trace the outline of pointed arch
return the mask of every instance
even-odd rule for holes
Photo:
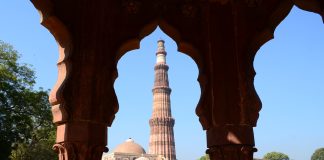
[[[194,61],[197,65],[199,73],[198,74],[197,80],[199,83],[200,88],[201,92],[196,108],[196,115],[200,116],[200,112],[197,108],[201,108],[202,102],[203,94],[205,89],[206,81],[206,77],[200,72],[204,70],[204,66],[203,59],[201,56],[202,55],[199,50],[195,47],[189,42],[183,41],[182,37],[179,31],[174,27],[165,21],[166,20],[158,19],[146,24],[138,34],[137,38],[130,39],[126,41],[119,48],[116,54],[115,64],[115,68],[117,68],[117,64],[121,57],[127,53],[129,51],[140,48],[140,41],[145,37],[152,33],[157,27],[160,27],[162,31],[170,37],[176,42],[178,49],[178,51],[187,55],[192,59],[194,60]],[[115,81],[118,76],[118,72],[117,70],[113,81]],[[200,118],[201,123],[206,123],[205,120]]]
[[[198,67],[199,68],[203,68],[203,65],[201,55],[197,49],[191,44],[182,40],[180,32],[176,31],[178,30],[165,21],[161,19],[158,19],[146,24],[138,33],[139,33],[137,37],[132,39],[130,39],[123,43],[118,49],[115,61],[117,65],[117,63],[121,57],[129,51],[136,49],[139,49],[140,45],[140,41],[145,37],[152,33],[157,27],[160,27],[163,32],[173,39],[176,43],[178,47],[178,51],[188,55],[190,57],[194,60]]]

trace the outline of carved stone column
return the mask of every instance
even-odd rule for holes
[[[207,130],[207,145],[209,149],[205,152],[211,156],[209,157],[213,160],[253,160],[253,152],[257,151],[254,145],[253,128],[248,126],[235,126],[229,125],[227,126],[219,127],[215,127]]]
[[[57,126],[57,136],[56,143],[53,148],[59,155],[59,160],[100,160],[103,152],[107,152],[109,150],[105,147],[107,141],[106,137],[107,137],[107,125],[98,124],[90,122],[82,122],[68,122],[64,124]]]
[[[224,146],[217,146],[210,148],[205,152],[208,154],[209,154],[211,160],[251,160],[253,159],[253,152],[256,152],[256,149],[251,146],[237,145],[228,145]]]
[[[65,5],[61,5],[49,0],[32,0],[32,2],[40,12],[41,16],[41,22],[53,35],[58,43],[59,48],[58,73],[58,79],[55,85],[51,91],[49,100],[52,106],[53,122],[57,126],[56,139],[56,144],[52,147],[58,154],[60,160],[100,160],[103,153],[109,151],[106,147],[107,143],[107,127],[110,126],[118,109],[117,98],[114,91],[113,85],[117,75],[114,61],[115,57],[105,53],[116,53],[113,47],[105,45],[96,45],[110,38],[102,34],[96,33],[104,33],[105,26],[89,25],[95,24],[96,20],[92,16],[99,18],[98,14],[105,15],[95,7],[91,11],[92,14],[88,14],[89,10],[82,9],[82,7],[88,6],[88,3],[79,4],[80,8],[72,12],[80,16],[72,17],[76,25],[66,25],[70,22],[53,9],[65,10],[71,6]]]
[[[205,6],[204,12],[205,18],[204,24],[205,28],[206,47],[204,56],[205,66],[200,72],[199,81],[202,87],[202,97],[199,103],[196,111],[207,135],[207,152],[210,156],[211,160],[253,160],[253,153],[256,151],[255,147],[253,129],[256,125],[261,107],[261,103],[257,94],[255,91],[253,82],[255,74],[253,67],[253,59],[256,52],[250,50],[249,41],[255,26],[250,27],[248,22],[256,17],[250,16],[248,10],[253,10],[250,1],[223,1],[220,4],[218,1]],[[252,4],[258,5],[258,2]]]

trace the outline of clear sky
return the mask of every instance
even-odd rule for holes
[[[303,11],[295,7],[289,15],[277,28],[275,34],[275,39],[268,42],[260,49],[255,58],[254,65],[257,74],[255,78],[255,87],[262,101],[263,105],[257,127],[255,129],[255,139],[258,150],[254,157],[262,157],[266,153],[272,151],[278,151],[286,153],[294,160],[308,160],[316,148],[324,147],[324,35],[324,26],[320,16],[312,13]],[[200,96],[200,89],[197,82],[198,70],[196,65],[192,59],[184,54],[177,52],[177,47],[174,41],[159,29],[141,41],[141,48],[127,53],[118,63],[119,76],[114,85],[119,101],[120,109],[112,126],[109,130],[108,145],[111,150],[130,136],[147,150],[149,138],[149,128],[148,121],[151,115],[152,107],[152,93],[156,45],[156,41],[160,38],[166,40],[167,62],[170,67],[169,72],[170,87],[172,88],[171,100],[172,114],[176,121],[175,128],[175,133],[177,157],[180,160],[193,160],[203,155],[206,149],[205,133],[202,129],[194,112],[195,108]],[[58,58],[58,52],[56,43],[53,37],[44,27],[39,24],[39,14],[29,1],[11,0],[0,0],[0,39],[13,45],[22,56],[20,62],[31,64],[36,71],[37,79],[37,88],[42,87],[46,89],[52,88],[56,80],[57,75],[56,62]]]

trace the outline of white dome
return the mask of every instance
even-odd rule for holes
[[[129,153],[140,154],[144,154],[146,153],[142,146],[138,145],[140,144],[135,143],[133,139],[130,138],[128,139],[123,143],[117,146],[114,150],[114,152],[123,153]]]

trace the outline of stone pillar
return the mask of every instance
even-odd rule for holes
[[[100,160],[103,153],[109,151],[106,147],[107,143],[107,129],[112,123],[114,116],[118,109],[117,99],[114,90],[113,85],[115,70],[111,63],[106,63],[105,59],[99,60],[100,55],[96,58],[92,57],[92,53],[99,53],[102,48],[93,46],[84,40],[81,39],[73,43],[73,50],[70,50],[73,54],[63,61],[58,64],[59,68],[68,64],[69,67],[65,68],[67,70],[65,75],[64,80],[58,80],[64,82],[59,84],[58,90],[53,89],[51,93],[50,100],[52,105],[53,121],[57,127],[56,143],[53,148],[56,150],[59,155],[59,160]],[[72,68],[74,72],[67,72]],[[80,58],[74,59],[79,56],[85,57],[78,59]],[[72,60],[74,64],[69,64]]]
[[[206,152],[210,155],[211,160],[253,160],[253,154],[256,150],[254,140],[253,127],[255,127],[258,117],[258,113],[261,108],[261,103],[255,91],[253,82],[254,78],[253,59],[255,52],[250,52],[248,43],[245,36],[250,32],[242,26],[246,25],[242,19],[248,17],[243,11],[249,9],[245,3],[241,3],[237,1],[225,2],[223,3],[213,3],[203,9],[206,20],[204,20],[206,44],[204,58],[204,67],[200,68],[199,81],[201,86],[202,92],[201,98],[196,111],[201,123],[206,131],[208,148]],[[229,15],[226,19],[222,14]],[[220,21],[222,25],[219,25]]]
[[[89,23],[94,24],[96,20],[91,18],[87,10],[77,10],[77,14],[84,15],[79,20],[76,28],[72,29],[67,26],[55,13],[51,1],[45,0],[32,0],[32,2],[39,11],[41,16],[41,24],[45,26],[54,36],[58,44],[59,49],[58,72],[58,79],[50,94],[49,100],[52,106],[53,122],[57,127],[56,136],[56,144],[52,147],[58,154],[59,160],[101,160],[103,152],[107,152],[107,127],[111,125],[118,108],[117,98],[114,91],[113,84],[117,76],[116,65],[114,62],[115,57],[107,55],[106,53],[116,53],[117,51],[106,45],[97,45],[108,37],[101,34],[101,39],[96,33],[88,31],[97,31],[107,29],[103,26],[99,27],[96,25],[84,25]],[[93,13],[102,14],[95,6]]]
[[[211,160],[253,160],[253,152],[258,151],[254,147],[253,131],[252,127],[242,125],[238,126],[227,125],[229,126],[218,127],[214,127],[207,130],[207,145],[209,149],[205,152],[210,155]]]
[[[100,160],[103,152],[107,152],[109,150],[106,148],[107,136],[107,126],[103,124],[99,124],[94,122],[71,121],[73,122],[69,122],[62,124],[57,125],[57,133],[56,144],[52,147],[58,154],[60,160]]]

